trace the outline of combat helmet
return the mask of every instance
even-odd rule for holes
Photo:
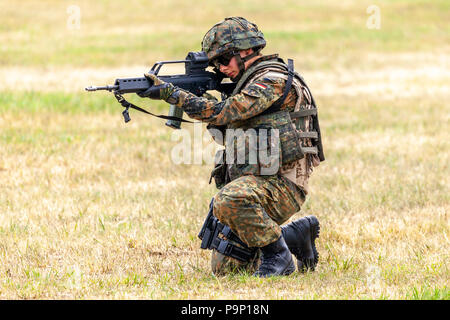
[[[202,41],[202,49],[207,55],[210,62],[226,53],[234,53],[238,61],[238,65],[241,70],[240,74],[241,76],[244,68],[244,62],[259,54],[259,51],[267,45],[263,34],[254,23],[252,23],[241,17],[227,17],[222,21],[214,25],[205,35]],[[240,50],[246,50],[251,48],[254,50],[254,53],[244,58],[240,58],[239,53]]]

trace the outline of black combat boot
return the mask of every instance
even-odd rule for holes
[[[292,257],[292,255],[282,235],[278,240],[266,246],[260,248],[262,255],[261,259],[261,263],[258,269],[254,274],[254,276],[263,277],[275,276],[284,275],[289,275],[295,271],[295,266]]]
[[[290,251],[297,259],[297,264],[299,272],[304,272],[308,270],[314,271],[318,261],[319,255],[316,249],[315,243],[315,239],[318,238],[320,231],[319,220],[314,216],[308,216],[292,222],[287,225],[282,227],[282,234],[288,246]]]

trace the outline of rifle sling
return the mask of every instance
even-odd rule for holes
[[[150,112],[131,103],[126,100],[121,94],[116,91],[115,90],[114,95],[119,103],[126,109],[131,108],[156,117],[163,119],[191,123],[195,123],[178,117],[173,116],[157,115]]]

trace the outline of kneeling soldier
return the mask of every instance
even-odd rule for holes
[[[287,64],[276,55],[262,55],[261,51],[266,45],[265,38],[256,25],[240,17],[230,17],[213,26],[203,38],[202,49],[207,55],[211,66],[237,84],[233,93],[219,101],[211,96],[199,97],[164,82],[153,75],[146,75],[155,85],[139,95],[164,100],[183,109],[190,117],[208,123],[208,129],[212,132],[222,132],[225,136],[225,149],[212,173],[219,191],[212,200],[208,217],[201,232],[202,248],[212,249],[212,270],[216,274],[243,269],[256,270],[253,275],[261,277],[290,274],[296,270],[292,255],[296,257],[299,271],[314,270],[318,259],[315,241],[319,234],[319,223],[316,217],[308,216],[281,227],[292,215],[299,211],[308,192],[308,180],[314,168],[324,160],[316,105],[309,89],[303,79],[294,69],[292,59]],[[271,159],[265,159],[270,145]],[[243,139],[238,135],[244,133]],[[259,154],[251,154],[252,150]]]

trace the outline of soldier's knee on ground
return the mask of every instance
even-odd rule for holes
[[[255,272],[259,266],[260,260],[260,253],[258,252],[256,253],[254,258],[249,260],[248,262],[243,262],[228,256],[223,255],[215,250],[212,250],[211,260],[211,264],[212,272],[217,276],[223,276],[232,273],[247,272],[251,274]]]

